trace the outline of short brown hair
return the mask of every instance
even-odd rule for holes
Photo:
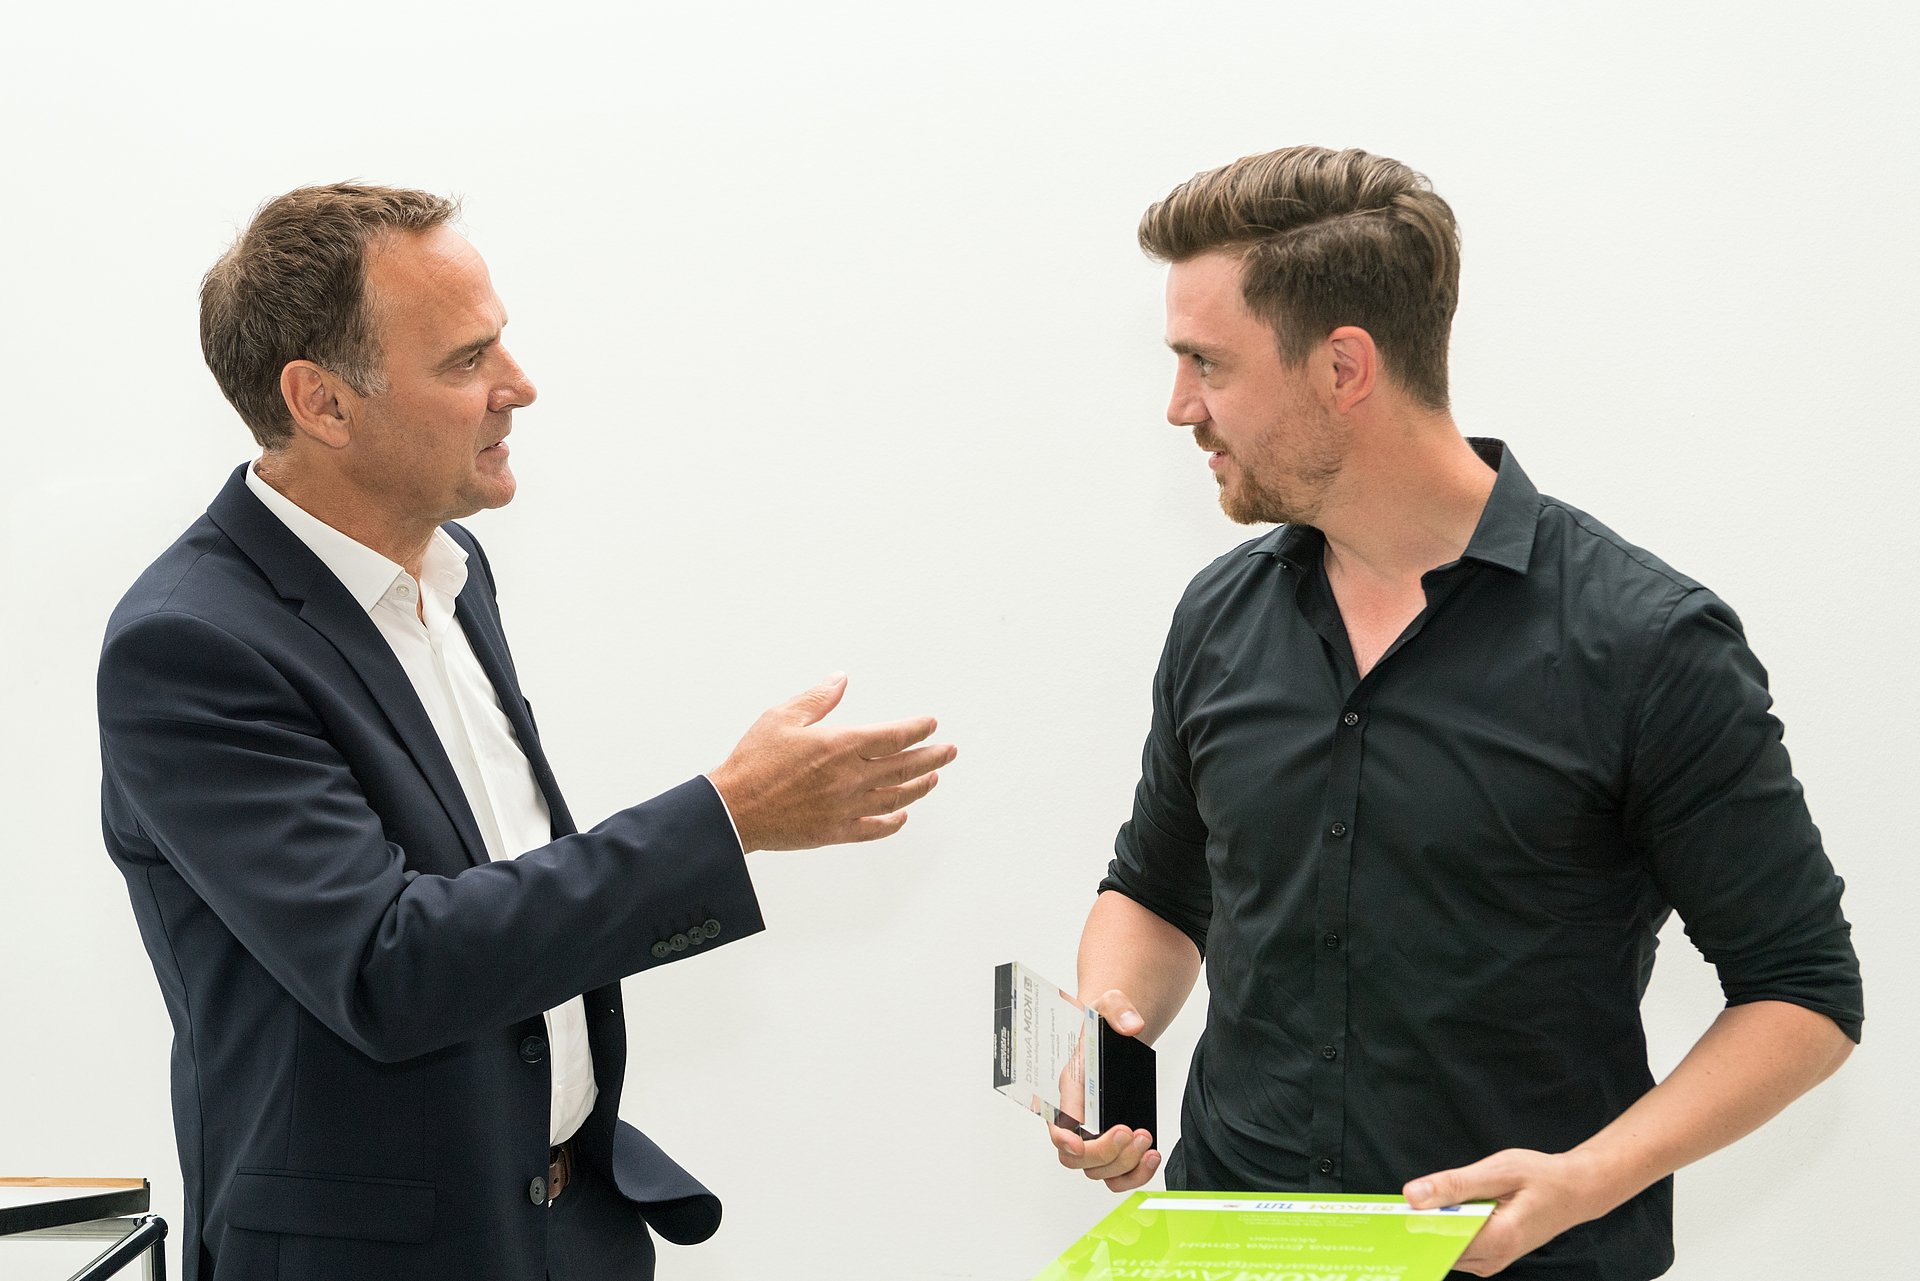
[[[200,329],[203,354],[220,387],[264,449],[279,448],[292,438],[293,423],[280,389],[281,372],[290,361],[308,359],[336,373],[362,395],[384,391],[381,350],[364,284],[365,246],[376,237],[397,231],[423,232],[450,222],[458,213],[457,201],[416,190],[341,183],[297,189],[262,205],[247,228],[203,278],[200,296]]]
[[[1352,324],[1373,335],[1386,372],[1430,409],[1445,409],[1448,402],[1447,347],[1458,295],[1459,238],[1452,212],[1425,177],[1400,162],[1360,151],[1298,146],[1247,157],[1193,177],[1147,210],[1139,226],[1139,243],[1150,256],[1175,263],[1222,248],[1242,256],[1242,295],[1249,310],[1275,330],[1283,358],[1297,365],[1333,328]]]

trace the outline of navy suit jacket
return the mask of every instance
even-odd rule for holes
[[[763,929],[736,835],[712,784],[700,777],[577,834],[543,752],[502,632],[490,567],[470,533],[446,526],[471,557],[456,613],[523,747],[552,813],[555,841],[510,861],[490,862],[456,776],[408,679],[374,624],[329,570],[247,490],[238,469],[203,517],[142,575],[111,616],[99,670],[105,844],[122,872],[174,1026],[173,1103],[185,1192],[184,1258],[187,1281],[360,1281],[650,1277],[650,1228],[676,1243],[703,1240],[719,1225],[718,1199],[617,1114],[626,1055],[619,979]],[[576,1140],[575,1180],[550,1210],[540,1203],[548,1164],[549,1064],[541,1012],[583,992],[599,1098]]]

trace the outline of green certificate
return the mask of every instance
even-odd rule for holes
[[[1446,1210],[1418,1211],[1398,1195],[1351,1195],[1141,1191],[1132,1194],[1033,1281],[1440,1281],[1490,1215],[1492,1203],[1477,1202]]]

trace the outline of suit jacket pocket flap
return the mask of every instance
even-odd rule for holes
[[[234,1175],[227,1194],[227,1219],[232,1226],[256,1231],[403,1243],[423,1243],[430,1237],[434,1214],[435,1191],[432,1183],[260,1169],[241,1169]]]

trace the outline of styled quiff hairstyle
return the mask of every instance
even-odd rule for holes
[[[1139,243],[1155,259],[1178,263],[1217,249],[1236,253],[1242,261],[1242,295],[1247,308],[1275,331],[1283,359],[1297,366],[1336,326],[1355,325],[1374,337],[1386,373],[1429,409],[1448,407],[1447,349],[1458,294],[1459,238],[1452,212],[1424,176],[1397,161],[1360,151],[1298,146],[1247,157],[1193,177],[1147,210],[1139,226]]]
[[[377,394],[385,390],[377,328],[364,280],[365,248],[376,238],[399,232],[422,232],[450,223],[459,211],[456,201],[416,190],[343,183],[297,189],[262,205],[247,228],[204,277],[199,297],[202,353],[219,386],[264,449],[277,449],[292,439],[293,422],[280,388],[281,371],[293,360],[309,360],[337,374],[360,395]]]

